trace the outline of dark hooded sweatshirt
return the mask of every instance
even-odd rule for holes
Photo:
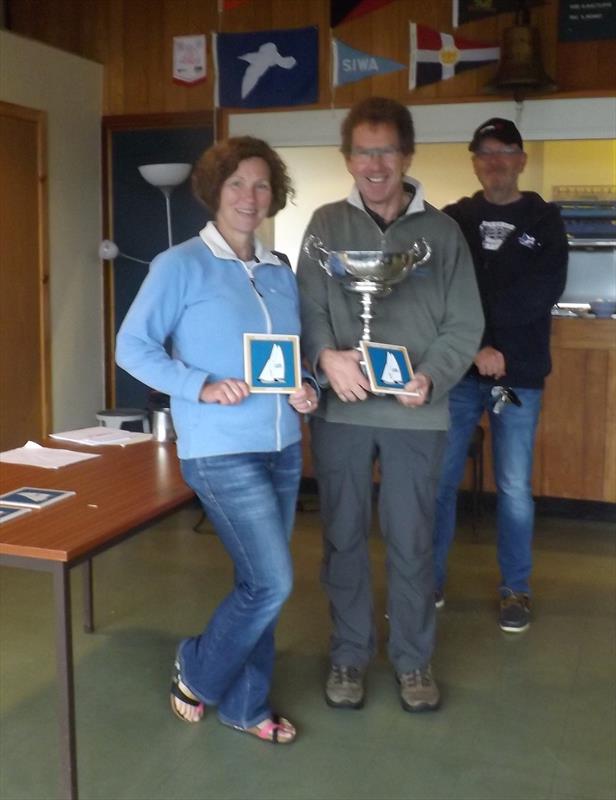
[[[481,347],[490,346],[503,353],[507,372],[498,382],[512,387],[541,388],[551,369],[550,348],[551,308],[557,302],[565,287],[568,257],[568,245],[563,223],[557,205],[546,202],[535,192],[523,192],[521,199],[506,205],[497,205],[486,201],[481,191],[470,197],[466,197],[442,210],[458,222],[471,250],[486,322]],[[481,376],[473,365],[468,373],[488,382],[494,382],[492,378]]]

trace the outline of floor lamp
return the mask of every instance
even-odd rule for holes
[[[142,165],[138,167],[139,172],[147,182],[161,190],[165,198],[168,240],[169,247],[172,247],[172,237],[170,203],[170,195],[174,188],[184,182],[190,173],[192,165],[187,163],[164,163],[162,164],[154,164]],[[120,251],[116,243],[106,239],[100,243],[98,253],[102,260],[113,260],[119,255],[125,258],[148,266],[150,262],[128,255]]]
[[[170,196],[174,188],[184,182],[188,176],[191,170],[191,164],[185,163],[165,163],[161,164],[152,164],[142,165],[138,167],[139,172],[146,181],[152,185],[160,189],[165,198],[168,238],[169,247],[173,245],[172,238],[172,234],[170,204]]]

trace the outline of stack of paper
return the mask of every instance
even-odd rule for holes
[[[152,435],[148,433],[135,432],[102,426],[92,427],[51,434],[51,438],[63,441],[71,442],[84,445],[118,445],[123,446],[140,442],[151,440]]]
[[[22,447],[0,453],[0,462],[55,469],[63,466],[92,458],[99,457],[99,454],[82,453],[74,451],[54,448],[46,448],[32,441],[29,441]]]

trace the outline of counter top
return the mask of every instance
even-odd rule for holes
[[[616,318],[599,318],[589,315],[584,317],[553,317],[552,326],[552,347],[564,347],[568,349],[616,350]]]

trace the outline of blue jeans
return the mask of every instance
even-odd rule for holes
[[[491,430],[494,477],[497,490],[497,541],[498,559],[501,575],[501,592],[506,588],[517,592],[530,593],[529,582],[532,566],[532,543],[534,528],[534,504],[531,487],[534,441],[541,406],[542,390],[512,387],[522,402],[521,408],[508,404],[499,415],[493,413],[494,400],[490,395],[492,384],[467,375],[450,393],[450,408],[451,420],[437,497],[436,517],[434,537],[435,578],[437,591],[443,591],[446,579],[447,556],[455,534],[457,494],[464,472],[469,443],[483,412],[487,411]]]
[[[268,697],[272,678],[275,648],[274,631],[280,611],[292,588],[293,573],[289,544],[292,531],[301,469],[301,447],[299,441],[279,452],[238,454],[182,460],[183,477],[197,495],[234,565],[235,573],[233,590],[220,604],[202,634],[182,641],[178,652],[183,683],[207,705],[217,705],[221,722],[245,728],[254,726],[272,715]]]

